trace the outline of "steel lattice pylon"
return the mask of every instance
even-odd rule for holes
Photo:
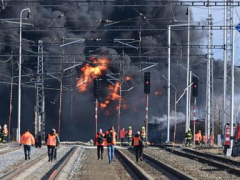
[[[235,16],[234,7],[230,5],[234,4],[234,0],[225,0],[224,15],[224,25],[230,28],[226,28],[224,32],[224,43],[225,47],[224,52],[224,77],[223,98],[223,133],[224,131],[224,125],[229,122],[231,123],[231,137],[233,134],[233,128],[234,108],[234,36],[234,32],[235,30],[233,29],[234,25],[234,14]]]
[[[212,99],[213,95],[213,68],[212,48],[212,33],[211,26],[213,25],[212,22],[212,14],[210,14],[210,6],[208,6],[208,20],[207,18],[208,24],[208,55],[207,68],[207,72],[206,91],[206,116],[205,127],[205,131],[208,142],[209,142],[210,138],[211,119],[213,121],[213,110],[212,112],[213,103]],[[212,122],[212,126],[213,124]]]
[[[35,131],[35,136],[39,136],[39,135],[43,138],[41,139],[45,139],[45,103],[44,86],[43,67],[43,42],[44,41],[40,40],[37,42],[39,43],[38,48],[38,59],[37,70],[37,74],[36,93],[36,97],[35,122],[35,126],[34,133]]]

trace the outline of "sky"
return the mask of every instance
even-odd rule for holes
[[[218,6],[220,7],[211,7],[211,12],[213,19],[213,25],[218,26],[224,25],[224,7]],[[208,8],[206,7],[199,7],[195,6],[190,8],[194,19],[194,21],[203,21],[207,19],[208,15]],[[239,33],[236,29],[235,34],[235,65],[240,65],[240,31]],[[215,45],[223,45],[223,31],[221,30],[213,30],[213,40],[212,44]],[[223,50],[221,49],[214,49],[212,50],[213,54],[213,57],[216,59],[223,59]],[[236,7],[235,10],[235,24],[236,26],[239,22],[240,24],[240,7]],[[206,45],[207,43],[207,36],[206,38]],[[206,52],[207,54],[207,50],[205,50]]]

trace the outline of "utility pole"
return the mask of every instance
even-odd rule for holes
[[[11,65],[12,69],[11,78],[10,93],[10,106],[9,119],[8,126],[9,130],[8,131],[8,136],[10,140],[11,138],[11,127],[12,115],[12,111],[13,107],[12,104],[13,90],[13,56],[11,58]],[[12,54],[13,55],[13,51]]]
[[[224,33],[224,47],[225,45],[224,54],[224,76],[223,97],[223,118],[222,122],[223,126],[222,128],[224,134],[224,127],[226,123],[230,121],[230,135],[233,136],[233,128],[234,108],[234,60],[235,62],[234,55],[234,42],[235,30],[233,27],[235,24],[235,15],[234,4],[235,0],[225,0],[224,9],[224,26],[229,28],[225,28]],[[231,139],[231,142],[230,149],[232,149],[233,142]],[[231,67],[227,66],[231,63]]]
[[[186,84],[187,82],[186,87],[190,86],[189,85],[189,72],[190,66],[189,68],[190,58],[190,19],[191,21],[190,16],[191,10],[188,6],[189,10],[188,8],[188,29],[187,48],[188,46],[187,51],[187,80]],[[185,132],[187,132],[189,127],[190,127],[189,118],[189,90],[187,87],[186,92],[186,121]]]
[[[41,139],[45,139],[45,103],[44,84],[44,78],[43,74],[44,72],[43,68],[44,64],[43,59],[43,42],[44,41],[40,40],[38,42],[38,55],[37,74],[37,83],[35,84],[36,88],[36,102],[35,113],[36,117],[35,118],[34,129],[35,137],[40,136],[43,138]]]
[[[210,5],[208,5],[208,20],[207,18],[208,24],[208,53],[207,70],[207,74],[206,94],[206,112],[205,127],[205,131],[207,138],[207,142],[209,142],[210,138],[210,131],[211,125],[210,127],[211,121],[211,86],[211,77],[212,73],[211,69],[212,51],[211,53],[212,33],[211,29],[212,23],[212,15],[210,13]],[[209,4],[209,1],[208,2]]]

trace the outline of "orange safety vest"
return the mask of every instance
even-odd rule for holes
[[[199,135],[198,134],[199,133],[195,134],[195,141],[199,141]]]
[[[103,136],[101,137],[104,137],[104,135],[103,133],[99,134],[101,133],[97,133],[95,136],[95,144],[97,145],[104,145],[104,140],[105,142],[104,138],[103,139],[103,143],[101,144],[98,142],[98,136],[101,135]]]
[[[7,126],[6,128],[5,126],[3,130],[4,136],[7,136],[8,132]]]
[[[125,130],[121,129],[123,130],[120,130],[120,138],[125,138]]]
[[[204,144],[206,141],[206,135],[203,135],[202,140]]]
[[[21,144],[26,145],[34,145],[35,144],[35,140],[33,136],[30,132],[25,132],[21,137],[20,142]]]
[[[113,138],[112,143],[108,143],[107,141],[106,139],[105,144],[108,145],[116,145],[116,132],[112,130],[110,132],[112,132]],[[107,140],[107,135],[109,134],[109,131],[106,131],[106,138]]]
[[[212,145],[214,141],[214,135],[211,134],[210,137],[210,144]]]
[[[135,137],[134,135],[134,146],[139,146],[140,137]]]
[[[128,137],[132,137],[132,130],[128,130]]]
[[[57,144],[57,142],[56,138],[57,138],[55,134],[53,135],[48,134],[47,145],[54,146],[58,145]]]

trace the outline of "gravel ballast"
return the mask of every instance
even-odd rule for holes
[[[211,180],[222,179],[226,180],[238,179],[238,177],[228,173],[226,171],[220,170],[216,167],[210,166],[208,164],[204,164],[199,162],[198,161],[176,155],[161,149],[148,147],[144,149],[144,153],[145,153],[168,164],[173,167],[178,169],[193,177],[197,179],[206,179]]]

